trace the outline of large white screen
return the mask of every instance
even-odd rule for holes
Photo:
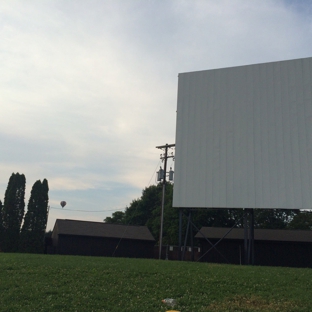
[[[188,207],[261,208],[311,208],[312,191],[312,58],[301,59],[187,73],[179,74],[178,93],[175,160],[175,178],[173,200],[173,207]]]

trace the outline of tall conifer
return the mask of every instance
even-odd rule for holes
[[[3,227],[2,212],[3,208],[1,200],[0,201],[0,251],[2,250],[2,246],[3,236],[4,232],[3,234]]]
[[[48,182],[45,178],[41,184],[40,180],[36,181],[33,186],[31,191],[31,195],[28,204],[27,212],[25,215],[24,221],[21,232],[20,247],[20,251],[26,252],[37,253],[42,253],[44,250],[44,238],[46,227],[47,222],[48,200]]]
[[[2,249],[3,251],[14,252],[18,250],[20,229],[24,214],[25,203],[24,200],[25,195],[26,179],[24,174],[12,173],[12,174],[9,180],[5,195],[4,203],[2,211],[3,236]]]

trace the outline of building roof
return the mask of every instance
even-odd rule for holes
[[[89,236],[96,237],[119,238],[150,241],[155,241],[155,240],[148,228],[145,226],[122,225],[116,224],[110,224],[102,222],[96,222],[76,220],[61,219],[57,219],[54,226],[53,234],[60,235],[66,235]]]
[[[312,242],[312,231],[306,230],[290,230],[268,229],[254,229],[254,240],[273,241],[301,242]],[[244,228],[233,228],[230,232],[230,228],[205,227],[202,227],[195,237],[198,238],[203,238],[202,233],[209,239],[220,239],[226,235],[225,239],[244,239]]]

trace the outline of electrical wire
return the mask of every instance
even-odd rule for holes
[[[155,173],[161,162],[161,160],[159,160],[159,161],[152,175],[152,176],[147,185],[150,186],[151,181],[155,174]]]
[[[85,212],[91,213],[90,212],[94,213],[101,212],[101,213],[111,211],[121,211],[121,209],[100,210],[95,211],[85,210],[68,209],[64,208],[58,208],[49,206],[49,209],[63,210],[66,211]],[[138,207],[136,207],[136,209],[133,214],[126,227],[122,236],[118,242],[112,255],[113,256],[114,256],[116,251],[118,248],[120,243],[124,237],[127,230],[132,220],[132,219],[135,214]],[[150,186],[151,181],[155,173],[161,162],[161,160],[160,159],[149,181],[148,186]]]
[[[120,211],[120,209],[116,209],[102,210],[91,211],[89,210],[81,210],[71,209],[61,208],[51,207],[50,205],[50,209],[53,208],[51,209],[62,210],[70,211],[81,212],[100,212],[104,213],[102,212],[115,211]]]
[[[121,210],[120,208],[118,209],[100,210],[91,211],[89,210],[80,210],[72,209],[62,208],[58,208],[50,206],[50,209],[61,210],[67,211],[84,212],[89,212],[95,213],[100,212],[100,213],[112,211],[120,211],[124,209],[122,208]],[[152,176],[149,181],[148,186],[150,186],[151,181],[153,177],[154,176],[156,171],[160,164],[161,160],[159,160],[159,161],[152,175]]]

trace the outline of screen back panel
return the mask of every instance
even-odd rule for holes
[[[179,74],[176,135],[175,164],[175,175],[173,201],[173,207],[220,208],[269,208],[310,209],[312,201],[312,58],[301,59],[194,72]]]

